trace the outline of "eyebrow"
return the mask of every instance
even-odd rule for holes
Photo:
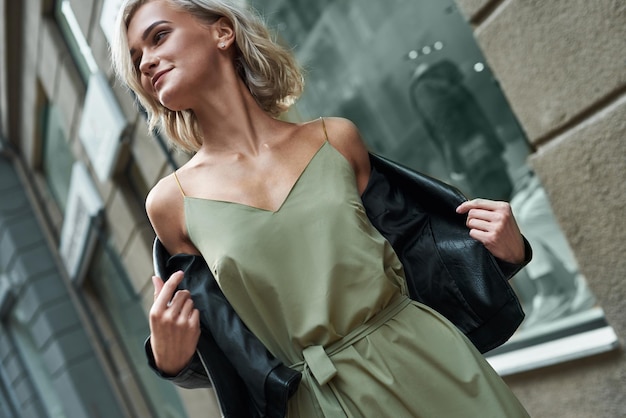
[[[145,41],[152,30],[157,26],[164,23],[171,23],[170,21],[164,20],[160,20],[154,22],[147,27],[144,31],[141,37],[143,41]],[[131,56],[137,51],[133,48],[129,51]]]

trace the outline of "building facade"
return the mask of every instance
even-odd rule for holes
[[[528,318],[511,342],[486,356],[535,417],[626,417],[626,362],[621,348],[626,334],[625,231],[626,190],[621,181],[626,169],[626,64],[620,54],[626,47],[626,5],[619,0],[577,1],[465,0],[317,1],[249,1],[267,18],[281,40],[291,46],[308,73],[305,95],[285,118],[297,121],[332,115],[346,116],[356,122],[372,150],[460,187],[468,195],[510,200],[522,228],[536,250],[536,261],[512,280]],[[111,24],[120,0],[0,0],[0,304],[0,417],[218,417],[212,390],[181,390],[155,377],[146,364],[142,343],[148,333],[147,315],[152,299],[151,247],[154,236],[142,205],[149,189],[162,177],[181,165],[189,156],[169,150],[165,138],[146,129],[144,116],[130,93],[113,78],[108,52]]]

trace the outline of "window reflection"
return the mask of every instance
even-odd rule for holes
[[[172,385],[155,377],[145,362],[143,347],[145,336],[149,334],[148,321],[138,300],[138,296],[134,290],[111,241],[105,235],[101,235],[92,261],[88,271],[84,291],[81,295],[85,298],[85,305],[90,313],[107,358],[115,359],[115,366],[111,365],[125,401],[133,416],[148,416],[156,418],[166,418],[173,414],[178,417],[186,417],[182,404]]]
[[[56,108],[52,104],[44,107],[44,129],[42,153],[43,172],[50,191],[61,211],[65,212],[69,191],[71,172],[74,160],[69,144],[63,132],[60,116]]]
[[[507,170],[507,165],[504,159],[504,146],[477,100],[464,83],[464,76],[457,65],[448,59],[429,64],[420,64],[409,84],[410,101],[416,117],[420,118],[428,133],[428,137],[444,164],[451,179],[460,185],[468,195],[496,200],[510,200],[513,185]]]
[[[50,416],[54,418],[64,418],[67,416],[60,398],[54,388],[54,378],[50,373],[44,362],[37,344],[33,337],[32,332],[26,320],[26,316],[18,307],[10,318],[7,329],[11,336],[12,343],[15,344],[15,349],[19,351],[23,365],[28,372],[28,377],[22,377],[26,382],[22,381],[21,385],[28,387],[29,383],[33,385],[37,394],[37,398],[31,400],[31,402],[41,402]]]
[[[575,316],[594,309],[595,301],[553,213],[544,189],[526,163],[530,146],[475,41],[471,30],[451,0],[412,0],[315,2],[276,0],[270,2],[250,1],[279,31],[279,36],[295,49],[296,55],[307,71],[306,89],[293,114],[302,119],[311,119],[321,116],[344,116],[354,121],[371,149],[403,164],[457,186],[468,196],[510,201],[522,230],[534,248],[534,260],[511,281],[527,313],[527,317],[518,335],[530,329],[534,332],[547,325],[545,335],[556,335],[555,327],[573,329],[571,317],[580,322],[591,321],[585,315]],[[592,316],[597,318],[599,309]]]

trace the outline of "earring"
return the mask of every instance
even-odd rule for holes
[[[222,42],[218,45],[220,47],[218,48],[224,49],[226,45],[224,44],[226,43]]]

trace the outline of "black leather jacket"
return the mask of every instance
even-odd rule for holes
[[[493,257],[482,244],[470,237],[465,222],[466,217],[455,212],[455,208],[466,199],[457,189],[370,153],[371,173],[368,185],[362,196],[363,203],[370,221],[391,244],[404,266],[410,297],[435,309],[457,326],[483,353],[500,345],[509,339],[524,318],[524,314],[508,280],[531,259],[531,250],[526,240],[526,260],[520,265],[506,263]],[[195,305],[200,311],[202,332],[195,355],[189,365],[176,376],[164,376],[155,366],[149,339],[145,343],[150,366],[161,376],[185,388],[214,387],[223,417],[282,417],[286,415],[287,401],[297,388],[301,377],[300,373],[287,367],[272,355],[241,321],[221,291],[202,257],[185,254],[169,255],[156,238],[153,253],[156,274],[165,279],[179,269],[186,273],[180,287],[190,290]]]

